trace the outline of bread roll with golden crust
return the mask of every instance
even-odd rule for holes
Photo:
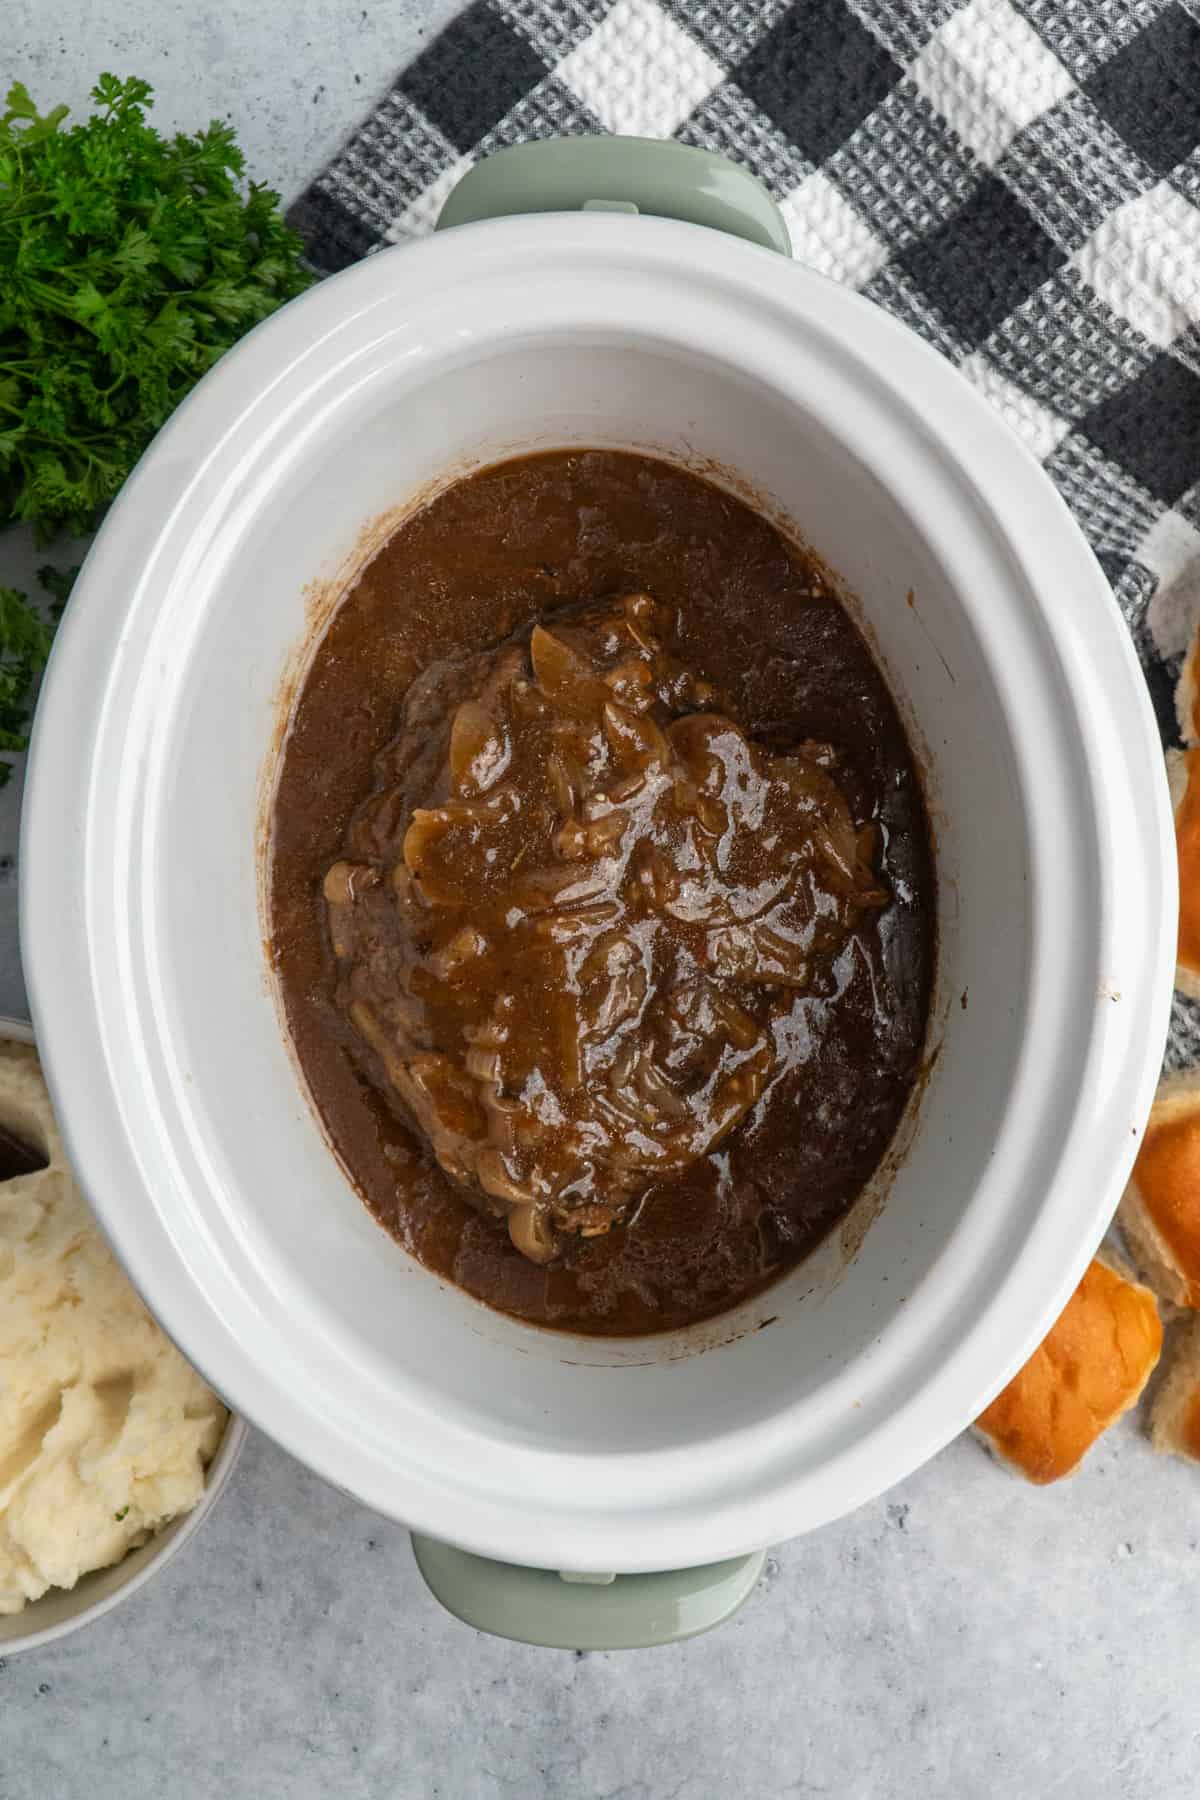
[[[1189,747],[1200,745],[1200,656],[1200,627],[1193,630],[1175,693],[1175,708],[1181,739]]]
[[[1034,1354],[975,1424],[993,1454],[1032,1484],[1047,1485],[1074,1472],[1094,1443],[1113,1422],[1136,1403],[1158,1359],[1162,1342],[1162,1327],[1153,1293],[1121,1270],[1107,1253],[1094,1259],[1060,1317]]]
[[[1200,1462],[1200,1318],[1190,1321],[1174,1346],[1167,1375],[1155,1399],[1151,1415],[1151,1441],[1156,1449]]]
[[[1166,765],[1175,825],[1180,897],[1175,987],[1193,999],[1200,999],[1200,747],[1185,750],[1169,750],[1166,754]]]
[[[1142,1274],[1160,1297],[1176,1305],[1200,1308],[1200,1071],[1165,1078],[1160,1084],[1139,1154],[1119,1208],[1119,1220],[1130,1250]]]

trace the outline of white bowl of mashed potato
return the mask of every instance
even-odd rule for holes
[[[80,1194],[67,1161],[28,1026],[0,1019],[0,1148],[6,1152],[9,1179],[0,1179],[0,1656],[47,1644],[109,1611],[162,1568],[195,1531],[229,1478],[247,1433],[163,1334],[131,1287]],[[18,1174],[22,1145],[44,1166]]]

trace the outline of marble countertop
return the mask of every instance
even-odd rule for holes
[[[899,1488],[826,1531],[774,1549],[758,1592],[732,1625],[681,1647],[629,1654],[553,1654],[482,1638],[442,1613],[420,1583],[404,1531],[332,1491],[261,1436],[252,1438],[228,1493],[194,1542],[130,1604],[55,1649],[0,1661],[0,1800],[306,1800],[334,1792],[345,1800],[706,1800],[826,1795],[842,1800],[1119,1800],[1183,1800],[1200,1792],[1200,1605],[1200,1475],[1153,1455],[1130,1420],[1109,1435],[1074,1481],[1037,1493],[1003,1475],[971,1440],[960,1440]],[[100,69],[144,74],[158,89],[160,126],[190,126],[227,111],[236,121],[253,170],[291,196],[458,0],[55,0],[6,0],[3,77],[24,79],[38,98],[80,103]],[[0,1012],[23,1012],[13,875],[20,783],[0,792]],[[0,583],[28,578],[38,558],[12,534],[0,542]]]

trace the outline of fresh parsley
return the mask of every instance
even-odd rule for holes
[[[105,73],[91,92],[97,111],[83,123],[67,127],[65,105],[41,114],[22,83],[10,87],[0,119],[0,526],[25,520],[43,543],[63,529],[79,534],[92,529],[157,430],[202,374],[244,333],[309,284],[298,236],[283,223],[277,193],[243,178],[243,159],[230,126],[217,120],[195,135],[163,136],[145,121],[153,92],[146,82]],[[29,697],[53,634],[24,596],[0,588],[0,751],[24,749]],[[61,607],[70,578],[40,576]],[[0,762],[0,786],[10,767]]]
[[[117,1522],[123,1521],[130,1511],[130,1507],[128,1504],[115,1514],[113,1519]]]
[[[93,527],[156,431],[196,381],[240,336],[308,284],[298,236],[283,223],[277,193],[257,184],[242,185],[243,159],[230,126],[217,120],[195,135],[162,136],[144,120],[153,93],[147,82],[104,74],[91,92],[98,109],[85,123],[64,129],[65,106],[41,115],[22,83],[11,86],[0,122],[0,520],[29,520],[43,541],[61,527],[80,533]]]
[[[51,598],[51,615],[55,622],[60,618],[82,565],[75,565],[68,569],[63,569],[47,564],[37,570],[39,584]]]
[[[0,752],[21,752],[28,746],[27,728],[32,691],[49,652],[55,628],[40,615],[22,592],[10,587],[0,587]],[[8,781],[12,766],[8,761],[0,761],[0,788]]]

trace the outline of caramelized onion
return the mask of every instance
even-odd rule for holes
[[[378,760],[378,783],[346,833],[354,855],[329,867],[322,892],[347,1015],[397,1102],[424,1134],[438,1162],[482,1210],[507,1218],[512,1243],[534,1263],[552,1262],[569,1240],[607,1232],[652,1181],[685,1169],[742,1124],[767,1089],[777,1060],[773,1027],[801,994],[824,995],[862,911],[885,903],[874,828],[855,823],[828,746],[788,750],[757,745],[717,704],[713,686],[668,655],[669,624],[648,594],[639,594],[544,625],[486,655],[424,674],[410,692],[399,737]]]

